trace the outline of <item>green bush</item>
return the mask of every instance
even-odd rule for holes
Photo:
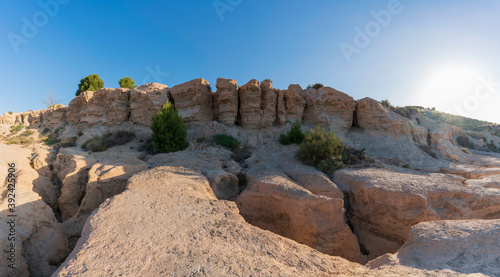
[[[130,77],[124,77],[119,80],[119,84],[120,88],[126,88],[131,89],[135,87],[135,81]]]
[[[305,136],[301,129],[301,124],[300,122],[297,118],[294,123],[293,123],[290,131],[285,135],[286,134],[281,134],[279,137],[279,142],[284,145],[289,145],[294,143],[299,144],[304,140],[304,136]]]
[[[240,143],[237,139],[229,135],[223,134],[217,134],[213,136],[213,138],[215,143],[222,146],[233,149],[240,147],[241,144]]]
[[[324,160],[329,159],[336,158],[342,155],[344,148],[342,140],[336,136],[334,132],[328,132],[324,129],[318,126],[314,129],[306,132],[305,134],[304,141],[300,145],[300,147],[296,154],[297,158],[306,164],[311,165],[318,167],[319,164]]]
[[[383,100],[380,102],[385,108],[390,109],[392,105],[390,104],[389,100],[385,99],[387,100]]]
[[[187,129],[181,117],[178,113],[176,108],[168,101],[156,115],[152,117],[152,123],[151,127],[152,133],[152,145],[155,151],[161,153],[165,153],[174,152],[186,149],[189,145],[187,141]]]
[[[20,134],[20,136],[25,137],[27,137],[33,134],[35,132],[28,130]]]
[[[78,84],[78,89],[75,96],[79,96],[82,92],[89,91],[95,91],[104,87],[104,83],[102,79],[96,74],[92,74],[82,79],[81,80],[79,86]]]
[[[466,148],[471,149],[475,149],[475,147],[473,143],[471,142],[467,136],[458,136],[456,140],[459,145]]]
[[[324,87],[324,85],[320,83],[317,83],[313,85],[309,85],[308,84],[307,89],[309,89],[313,88],[317,90],[323,87]]]
[[[15,134],[22,130],[25,126],[22,124],[20,124],[16,126],[12,126],[11,129],[11,133],[14,134]]]
[[[320,170],[328,174],[332,174],[337,170],[342,168],[347,165],[351,165],[374,162],[365,156],[365,149],[359,150],[354,149],[344,146],[342,140],[336,136],[334,132],[328,132],[324,129],[318,126],[315,130],[311,130],[305,133],[305,138],[296,154],[297,158],[306,164],[315,166]]]
[[[268,82],[272,83],[273,81],[270,79],[268,78],[262,81],[263,82]]]
[[[73,147],[77,145],[77,137],[71,137],[71,138],[64,140],[63,139],[60,143],[60,146],[65,148],[68,147]]]
[[[14,113],[11,111],[7,112],[11,115]]]
[[[45,134],[51,131],[47,126],[42,132],[42,134]]]

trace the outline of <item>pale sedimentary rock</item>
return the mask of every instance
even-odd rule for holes
[[[186,124],[189,126],[198,126],[202,125],[213,120],[213,105],[211,88],[207,80],[202,79],[197,79],[181,84],[175,86],[170,89],[171,96],[176,108]]]
[[[152,116],[157,114],[165,104],[170,98],[170,94],[169,87],[163,84],[155,83],[150,83],[134,88],[130,92],[130,99],[129,103],[130,111],[130,121],[137,124],[144,125],[150,125]]]
[[[214,111],[215,119],[220,122],[228,126],[235,125],[237,121],[238,109],[238,88],[237,81],[230,79],[218,78],[216,88],[218,89],[214,95]]]

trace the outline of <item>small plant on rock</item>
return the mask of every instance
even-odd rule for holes
[[[304,141],[300,144],[300,148],[296,154],[297,158],[306,164],[315,166],[317,167],[323,160],[335,158],[341,156],[344,148],[342,140],[336,136],[334,132],[328,132],[324,129],[318,126],[314,129],[306,132],[304,137]]]
[[[299,144],[303,141],[305,136],[301,129],[301,124],[300,122],[297,118],[294,123],[293,123],[290,131],[285,135],[286,134],[281,134],[279,137],[279,142],[284,145],[289,145],[294,143]]]
[[[224,147],[231,148],[229,149],[234,149],[240,147],[241,143],[235,138],[229,135],[223,134],[217,134],[213,136],[213,138],[215,143]]]
[[[313,85],[309,85],[308,84],[307,89],[311,89],[312,88],[317,90],[323,87],[324,87],[324,85],[320,83],[317,83]]]
[[[472,154],[469,150],[470,149],[465,148],[461,148],[461,151],[469,155],[473,155]]]

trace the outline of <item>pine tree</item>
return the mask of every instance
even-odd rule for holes
[[[151,129],[153,133],[152,136],[152,145],[156,152],[163,153],[167,153],[174,152],[186,149],[189,145],[187,141],[187,129],[181,117],[178,113],[176,108],[168,101],[156,115],[152,117],[152,122]]]

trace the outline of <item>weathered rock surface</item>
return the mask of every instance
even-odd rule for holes
[[[335,184],[330,181],[324,174],[311,167],[305,166],[293,158],[293,152],[287,147],[274,143],[263,149],[248,163],[250,168],[243,173],[246,175],[247,187],[236,200],[240,212],[247,221],[254,225],[292,239],[316,249],[321,252],[342,257],[354,261],[363,261],[356,238],[344,221],[343,194]]]
[[[256,129],[261,127],[262,112],[261,107],[262,96],[262,92],[258,81],[254,79],[250,81],[246,84],[240,87],[238,91],[239,99],[239,124],[245,128]]]
[[[156,114],[170,98],[169,87],[165,85],[157,83],[150,83],[134,88],[130,92],[130,100],[129,104],[130,110],[130,120],[134,123],[144,125],[150,125],[152,116]]]
[[[0,242],[2,246],[2,259],[0,259],[0,276],[49,276],[57,269],[57,265],[69,254],[68,243],[63,233],[61,224],[57,221],[51,209],[34,190],[34,182],[39,176],[37,172],[31,168],[29,161],[29,151],[22,148],[0,144],[0,177],[1,182],[0,207]],[[8,204],[13,204],[8,200],[12,191],[8,191],[8,163],[15,163],[16,174],[15,201],[14,213],[10,213]],[[16,254],[15,271],[8,267],[10,263],[6,258],[4,251],[11,251],[7,246],[11,243],[15,243],[14,249]],[[12,232],[10,224],[6,224],[14,217],[7,217],[12,214],[16,215],[15,219],[14,236],[8,235]],[[15,237],[15,242],[8,238]]]
[[[398,252],[394,254],[387,254],[369,263],[373,269],[382,265],[403,265],[422,269],[435,270],[450,269],[457,272],[464,273],[480,273],[490,276],[500,276],[500,220],[463,220],[459,221],[440,221],[421,223],[411,228],[408,240]]]
[[[500,191],[495,189],[486,189],[474,186],[465,186],[458,178],[450,178],[441,174],[425,174],[413,171],[396,172],[383,169],[344,169],[336,172],[333,181],[349,194],[351,210],[350,219],[360,243],[364,246],[369,253],[369,258],[374,258],[386,253],[393,253],[398,250],[408,238],[410,229],[415,224],[428,221],[454,219],[493,219],[500,218]]]
[[[89,178],[88,173],[90,169],[97,161],[83,152],[70,148],[63,148],[59,153],[54,163],[54,169],[53,171],[58,177],[61,182],[61,194],[58,200],[59,206],[62,216],[62,220],[64,221],[72,217],[77,211],[83,198],[86,186]]]
[[[303,95],[303,91],[299,84],[293,84],[288,87],[288,89],[284,91],[284,100],[286,116],[286,120],[293,121],[297,119],[300,121],[302,121],[306,104],[306,102]]]
[[[486,188],[499,189],[500,191],[500,175],[490,175],[492,176],[488,176],[482,177],[478,179],[472,179],[465,181],[466,185],[473,186],[478,186]]]
[[[356,104],[353,98],[330,87],[323,87],[318,90],[314,89],[309,89],[304,91],[303,95],[307,104],[306,103],[304,114],[304,123],[310,124],[314,126],[319,125],[330,130],[332,130],[344,132],[353,126],[353,118]]]
[[[192,126],[199,126],[204,124],[213,120],[213,116],[212,93],[210,89],[210,84],[205,79],[196,79],[191,81],[175,86],[170,89],[171,96],[178,111],[180,116],[181,116],[186,124]]]
[[[357,102],[357,125],[369,132],[374,131],[382,132],[385,135],[398,137],[410,134],[410,124],[401,116],[388,110],[378,101],[369,98],[365,98]]]
[[[216,88],[218,89],[214,95],[214,111],[215,119],[220,122],[226,125],[230,126],[235,125],[237,121],[238,111],[238,88],[237,81],[230,79],[218,78]]]
[[[271,127],[276,120],[277,112],[276,114],[277,97],[276,93],[272,86],[272,82],[266,81],[261,82],[261,107],[262,111],[261,126],[264,128]]]

